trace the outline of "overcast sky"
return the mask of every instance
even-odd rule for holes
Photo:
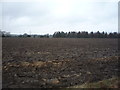
[[[38,2],[3,2],[2,5],[2,12],[3,18],[2,16],[3,21],[2,30],[10,32],[14,34],[21,34],[25,33],[32,34],[48,34],[46,33],[52,34],[56,31],[62,31],[66,32],[71,31],[86,31],[91,32],[91,31],[95,32],[98,31],[113,32],[117,32],[118,30],[118,2],[107,2],[109,1],[103,2],[97,2],[93,1],[89,2],[84,2],[81,0],[41,0]]]

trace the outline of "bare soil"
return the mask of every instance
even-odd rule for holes
[[[2,61],[3,67],[2,65],[3,75],[3,88],[53,88],[68,87],[76,85],[81,85],[87,82],[88,83],[99,81],[105,79],[107,79],[118,76],[118,63],[119,59],[118,54],[119,56],[118,49],[118,39],[92,39],[88,38],[84,39],[85,38],[78,39],[58,38],[3,38],[2,45],[3,43],[2,50]]]

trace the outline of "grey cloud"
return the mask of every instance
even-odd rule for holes
[[[9,2],[5,3],[7,2],[3,3],[3,16],[8,16],[12,18],[22,17],[23,16],[34,17],[39,16],[43,16],[47,14],[49,14],[49,7],[48,7],[41,3],[38,4],[30,2],[28,3],[29,2],[24,3],[26,2],[12,2],[14,3],[11,2],[7,3]]]
[[[54,11],[59,3],[56,4],[56,2],[46,1],[48,2],[35,3],[37,2],[13,2],[3,3],[3,16],[4,28],[6,31],[10,31],[14,33],[14,32],[19,33],[20,31],[22,32],[27,29],[28,30],[32,29],[34,33],[34,28],[36,32],[44,32],[43,29],[47,33],[51,31],[53,32],[57,30],[57,31],[62,30],[71,30],[70,28],[77,30],[82,30],[86,29],[85,25],[90,25],[86,27],[88,27],[92,26],[99,25],[102,27],[100,28],[104,28],[107,23],[107,25],[111,25],[113,24],[115,26],[111,26],[111,31],[112,29],[115,30],[117,29],[113,27],[115,27],[118,26],[114,24],[117,20],[117,3],[113,3],[105,2],[102,3],[98,2],[94,2],[89,4],[83,3],[83,5],[79,2],[74,3],[74,5],[69,8],[71,8],[69,14],[68,12],[68,16],[64,17],[64,15],[65,14],[61,12],[63,15],[55,14],[59,16],[58,17],[53,14],[57,13],[55,12]],[[23,23],[19,21],[19,23],[15,22],[16,21],[20,18],[23,18],[21,17],[25,17],[29,19],[28,21],[24,22]],[[110,28],[105,28],[105,30],[106,30],[110,29]],[[76,23],[78,25],[75,27]],[[83,27],[82,26],[81,28],[82,24],[84,24]],[[102,23],[105,25],[101,25]],[[93,31],[95,31],[94,29]]]

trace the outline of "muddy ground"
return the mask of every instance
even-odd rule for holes
[[[59,39],[55,38],[3,38],[2,54],[3,74],[3,88],[41,88],[68,87],[76,85],[80,85],[85,83],[88,82],[96,82],[101,80],[108,79],[114,77],[118,77],[118,54],[119,56],[118,49],[118,40],[116,39],[92,39],[88,38],[84,39],[73,39],[63,38]]]

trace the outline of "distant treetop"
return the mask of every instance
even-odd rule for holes
[[[1,31],[0,32],[0,36],[5,37],[25,37],[40,38],[120,38],[120,33],[115,32],[111,33],[103,32],[105,31],[101,32],[97,31],[98,32],[92,32],[88,33],[87,31],[80,31],[82,32],[78,31],[78,32],[73,31],[69,32],[65,32],[61,31],[62,32],[58,31],[56,32],[52,35],[47,34],[43,35],[30,35],[26,33],[25,33],[22,35],[14,35],[9,33],[11,32]]]

